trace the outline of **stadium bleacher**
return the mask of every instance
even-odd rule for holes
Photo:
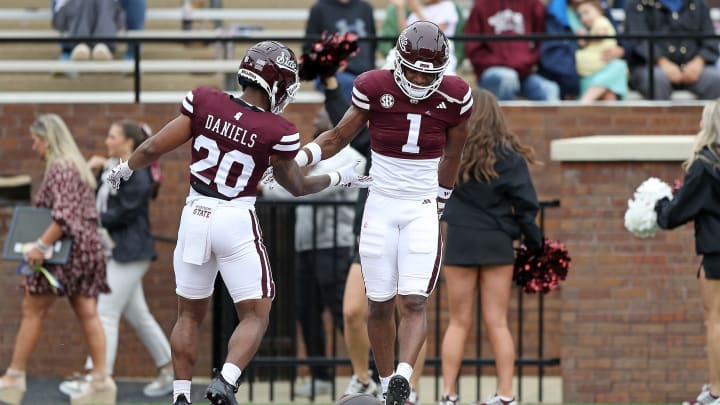
[[[222,9],[194,9],[190,14],[184,13],[179,0],[149,0],[145,30],[121,32],[118,37],[131,38],[141,36],[204,39],[207,46],[187,46],[179,42],[162,43],[154,42],[144,44],[140,67],[142,92],[153,92],[154,96],[145,99],[173,101],[174,93],[187,90],[188,84],[227,87],[228,77],[236,71],[236,59],[257,38],[302,38],[309,8],[315,0],[265,0],[261,9],[247,0],[224,0]],[[131,96],[133,88],[133,62],[119,58],[126,45],[119,44],[115,60],[107,62],[58,62],[59,48],[56,43],[14,43],[10,40],[22,37],[62,37],[50,27],[51,13],[48,0],[6,0],[0,8],[0,40],[6,40],[0,44],[0,86],[4,91],[3,99],[9,99],[24,92],[46,92],[50,91],[77,92],[81,100],[96,91],[119,93],[113,97],[119,101]],[[313,102],[321,99],[308,83],[304,82],[299,99]],[[241,33],[248,40],[227,45],[213,40],[219,37]],[[379,26],[383,22],[385,2],[380,0],[369,0],[375,7],[375,18]],[[474,81],[472,70],[467,62],[459,72],[469,81]],[[193,20],[194,26],[192,31],[180,30],[182,19]],[[675,92],[673,99],[685,100],[694,98],[689,92]],[[613,9],[613,18],[624,23],[624,12],[620,9]],[[285,41],[298,53],[301,45],[299,41]],[[716,22],[720,21],[720,9],[712,9],[712,17]],[[468,11],[471,1],[460,1],[461,7]],[[628,99],[635,100],[642,98],[636,93],[631,93]],[[160,97],[161,92],[168,92],[168,97]]]

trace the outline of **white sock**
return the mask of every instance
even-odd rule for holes
[[[190,392],[191,393],[191,380],[173,380],[173,403],[176,402],[179,395],[184,394],[186,399],[189,401],[191,400]]]
[[[383,394],[387,392],[390,379],[391,379],[392,375],[390,376],[384,377],[380,376],[380,381],[382,389],[382,392]]]
[[[398,364],[395,374],[399,375],[403,377],[407,380],[409,381],[413,371],[413,369],[411,365],[407,363],[403,362],[402,362]]]
[[[502,401],[509,402],[513,400],[515,398],[513,397],[509,397],[499,396],[498,394],[498,396]]]
[[[235,365],[231,363],[225,363],[222,368],[221,373],[222,377],[229,383],[235,385],[240,377],[242,372],[240,368]]]

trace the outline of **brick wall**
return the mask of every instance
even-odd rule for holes
[[[561,198],[562,208],[548,210],[546,221],[547,236],[565,241],[573,258],[572,273],[560,290],[545,297],[545,357],[562,357],[562,365],[545,371],[563,376],[563,399],[568,402],[674,402],[693,394],[706,379],[701,308],[694,272],[698,263],[694,255],[692,230],[688,227],[647,240],[637,240],[624,230],[622,222],[626,201],[639,182],[652,175],[671,180],[682,175],[678,162],[657,163],[567,164],[549,161],[549,142],[556,138],[602,134],[692,134],[697,129],[701,107],[630,106],[611,107],[506,106],[511,127],[536,149],[544,165],[530,168],[541,199]],[[128,118],[146,121],[156,130],[178,113],[177,105],[4,105],[0,106],[0,174],[32,174],[34,190],[38,187],[44,164],[31,152],[28,126],[37,114],[55,111],[66,119],[86,154],[104,153],[103,139],[111,121]],[[84,353],[82,339],[67,301],[58,301],[51,311],[29,369],[30,374],[61,375],[81,369]],[[164,182],[161,196],[151,205],[152,224],[155,234],[175,237],[180,211],[186,194],[188,147],[182,147],[162,159]],[[165,331],[170,331],[176,314],[171,263],[172,243],[158,242],[159,257],[143,281],[150,306]],[[9,363],[19,318],[22,295],[14,271],[16,263],[0,262],[0,369]],[[127,324],[122,325],[116,374],[122,376],[149,376],[155,372],[150,358]],[[525,296],[523,350],[529,358],[537,354],[537,297]],[[309,136],[315,105],[291,105],[285,115]],[[210,313],[203,328],[199,370],[207,370],[210,362]],[[4,242],[11,210],[0,208],[0,244]],[[444,328],[446,316],[443,303],[448,292],[441,288],[439,322]],[[517,311],[514,303],[511,318],[513,335],[517,335]],[[467,357],[476,355],[474,338],[466,346]],[[490,356],[489,343],[482,341],[482,356]],[[429,356],[436,354],[436,340],[431,338]],[[433,328],[436,320],[433,303],[429,325]],[[274,269],[278,284],[285,269]]]

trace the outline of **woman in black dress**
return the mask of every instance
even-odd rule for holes
[[[672,229],[694,220],[696,253],[702,256],[701,269],[698,273],[700,280],[700,289],[704,310],[709,371],[709,383],[704,385],[699,395],[691,404],[720,404],[720,174],[720,102],[716,100],[709,103],[703,111],[700,131],[697,136],[693,155],[682,165],[686,172],[682,185],[677,191],[673,199],[664,198],[658,201],[655,207],[658,225],[664,229]]]
[[[535,219],[540,205],[526,163],[535,163],[533,149],[520,143],[518,137],[507,129],[506,121],[494,95],[485,89],[474,93],[475,108],[468,123],[468,136],[463,152],[458,182],[441,218],[447,226],[443,272],[449,293],[448,302],[449,324],[442,341],[442,366],[444,389],[441,405],[457,405],[458,399],[456,383],[467,338],[473,319],[474,297],[479,291],[483,320],[495,357],[498,382],[496,393],[481,404],[490,405],[516,405],[512,385],[515,355],[513,340],[507,324],[507,314],[512,283],[514,256],[513,241],[523,236],[528,248],[536,249],[542,246],[541,233]]]

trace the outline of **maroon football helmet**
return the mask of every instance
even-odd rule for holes
[[[281,114],[288,103],[292,101],[300,85],[298,74],[298,63],[293,51],[281,43],[274,41],[265,41],[252,46],[247,52],[240,65],[238,73],[238,82],[243,86],[254,84],[259,86],[266,91],[269,97],[271,110],[274,114]]]
[[[449,43],[447,37],[437,25],[428,21],[418,21],[405,28],[399,36],[396,46],[396,55],[394,73],[395,80],[404,93],[410,98],[420,100],[429,97],[440,85],[445,70],[449,62]],[[405,77],[404,69],[410,69],[435,75],[434,79],[430,85],[422,86],[412,83]]]

